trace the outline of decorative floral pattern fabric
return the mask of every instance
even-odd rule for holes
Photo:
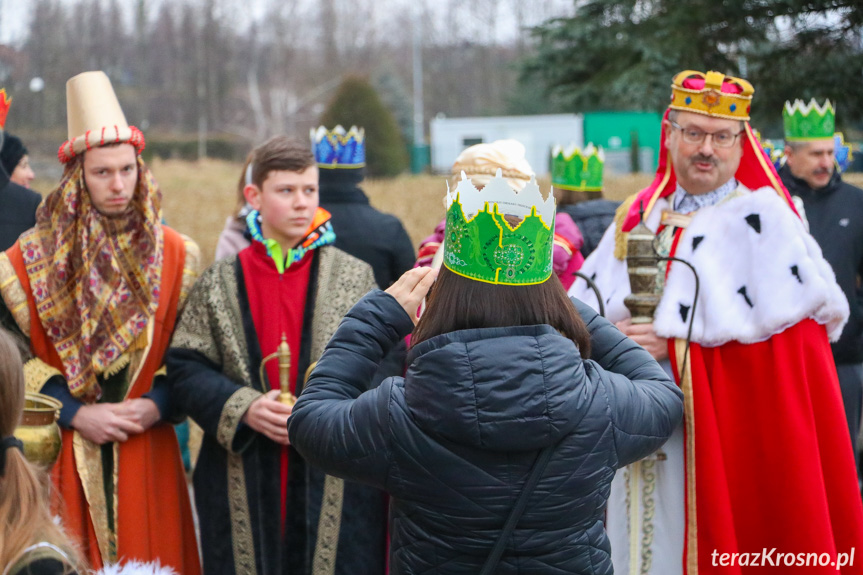
[[[97,379],[99,374],[111,374],[125,365],[125,353],[145,331],[158,306],[164,239],[161,223],[161,194],[157,184],[142,159],[138,157],[138,183],[128,215],[121,218],[108,218],[99,213],[92,204],[86,189],[81,158],[68,166],[59,187],[47,197],[38,210],[36,227],[21,236],[19,241],[39,318],[61,359],[70,391],[76,397],[89,401],[97,399],[101,392]]]

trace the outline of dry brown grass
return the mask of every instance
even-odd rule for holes
[[[234,210],[236,199],[236,185],[241,169],[241,164],[215,160],[193,162],[157,159],[149,165],[161,187],[163,195],[163,211],[166,222],[175,229],[193,238],[200,245],[204,265],[209,265],[213,260],[217,240],[227,218]],[[373,206],[382,211],[396,215],[403,223],[416,247],[444,217],[443,197],[446,189],[446,178],[441,175],[404,175],[393,179],[364,181],[363,187]],[[648,184],[652,176],[643,174],[607,178],[605,198],[621,200]],[[38,178],[32,187],[44,194],[53,189],[57,182]],[[539,178],[540,189],[547,190],[550,184],[548,178]]]
[[[212,262],[217,240],[226,219],[233,211],[236,199],[236,185],[241,168],[240,164],[214,160],[191,162],[172,160],[156,160],[150,165],[162,188],[164,215],[169,225],[193,238],[200,245],[205,266]],[[363,187],[375,208],[396,215],[403,223],[415,246],[430,233],[444,215],[443,198],[446,188],[446,177],[439,175],[405,175],[393,179],[364,181]],[[615,200],[622,200],[650,183],[652,176],[648,173],[606,177],[604,197]],[[863,188],[863,173],[845,174],[844,180]],[[44,192],[51,189],[57,182],[35,181],[34,188]],[[539,181],[541,189],[548,190],[549,182],[547,178]]]

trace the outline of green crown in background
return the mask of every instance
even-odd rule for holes
[[[446,203],[447,208],[443,263],[450,271],[468,278],[489,283],[508,285],[530,285],[544,282],[551,276],[554,232],[555,202],[551,192],[544,200],[533,176],[522,192],[515,192],[503,178],[499,169],[495,177],[480,192],[464,174],[455,190],[447,190]]]
[[[604,155],[603,150],[590,144],[582,151],[572,144],[566,151],[559,145],[554,147],[552,151],[552,185],[557,188],[576,191],[601,192],[603,179]]]
[[[835,111],[830,101],[826,100],[823,106],[819,106],[813,98],[808,104],[804,104],[802,100],[796,99],[793,104],[786,102],[783,111],[783,117],[785,137],[786,141],[804,141],[833,139],[835,131]]]

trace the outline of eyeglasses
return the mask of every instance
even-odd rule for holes
[[[707,132],[696,127],[690,127],[684,128],[673,121],[669,121],[672,127],[681,131],[684,142],[691,144],[702,144],[707,136],[711,136],[713,145],[719,148],[729,148],[733,146],[737,138],[743,131],[734,133],[730,131],[726,130],[715,132]]]

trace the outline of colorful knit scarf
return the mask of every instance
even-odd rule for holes
[[[303,239],[293,248],[288,250],[288,253],[283,255],[281,247],[277,241],[271,238],[264,238],[260,226],[259,210],[252,210],[246,217],[246,222],[252,238],[266,246],[268,254],[274,261],[280,274],[292,265],[302,260],[308,252],[323,246],[333,244],[336,238],[331,221],[331,214],[324,209],[319,207]]]
[[[143,335],[158,306],[164,241],[161,219],[161,192],[140,156],[137,161],[139,177],[128,215],[120,218],[108,218],[99,213],[92,204],[85,185],[82,158],[68,165],[58,188],[47,197],[38,210],[36,226],[19,239],[32,292],[41,323],[61,358],[70,391],[74,396],[92,402],[100,396],[99,375],[115,373],[128,364],[129,356],[124,353]]]

